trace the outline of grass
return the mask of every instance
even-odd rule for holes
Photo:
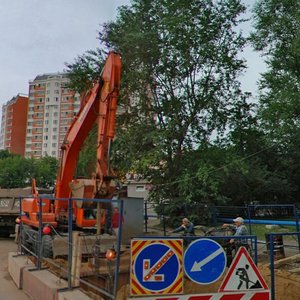
[[[252,235],[256,235],[258,240],[265,240],[266,238],[266,234],[275,233],[283,233],[296,232],[296,230],[295,226],[281,226],[281,225],[270,228],[267,228],[266,225],[256,224],[252,225],[251,226],[251,233]],[[289,240],[289,239],[293,240],[297,237],[295,236],[287,236],[284,238]]]

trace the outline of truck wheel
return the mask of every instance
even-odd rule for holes
[[[44,258],[52,258],[53,256],[53,240],[52,236],[48,235],[44,235],[42,238],[42,254]]]

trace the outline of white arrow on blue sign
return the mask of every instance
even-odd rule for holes
[[[218,280],[224,272],[226,267],[226,254],[224,250],[220,244],[213,240],[204,238],[192,242],[188,247],[184,255],[184,267],[186,275],[193,281],[200,284],[209,284],[214,282]]]
[[[137,279],[140,285],[144,288],[150,291],[154,292],[158,292],[163,291],[171,285],[176,281],[179,275],[180,267],[180,263],[178,258],[176,254],[170,246],[160,243],[153,243],[143,248],[136,258],[134,265],[134,272]]]

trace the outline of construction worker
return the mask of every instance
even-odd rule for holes
[[[175,233],[183,231],[184,232],[183,234],[187,236],[190,235],[195,235],[194,228],[194,224],[187,219],[188,218],[184,218],[182,219],[182,223],[179,227],[172,231],[172,233]]]
[[[244,220],[242,217],[238,217],[234,219],[233,218],[234,225],[225,223],[222,227],[227,227],[231,229],[235,232],[234,235],[235,236],[241,236],[248,235],[248,230],[246,226],[244,224]],[[238,239],[237,241],[233,238],[228,242],[231,244],[236,243],[240,245],[248,246],[248,244],[247,240],[242,239]]]
[[[119,209],[118,207],[114,207],[112,217],[112,228],[113,234],[117,236],[118,238],[119,230],[119,226],[120,214]],[[124,218],[122,215],[122,225],[124,222]]]

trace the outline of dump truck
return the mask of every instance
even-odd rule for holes
[[[0,237],[10,237],[10,235],[15,233],[15,228],[16,220],[20,214],[20,197],[30,196],[31,192],[31,187],[25,188],[0,189]]]

